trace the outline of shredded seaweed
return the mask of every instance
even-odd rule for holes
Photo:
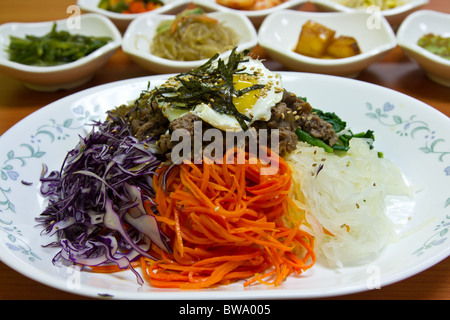
[[[248,50],[238,53],[235,47],[231,52],[227,60],[218,59],[219,54],[214,55],[204,64],[197,68],[175,76],[176,81],[181,85],[177,86],[162,86],[155,89],[153,95],[156,100],[171,103],[171,107],[181,109],[191,109],[202,103],[208,104],[212,108],[219,113],[231,115],[235,117],[243,130],[248,130],[247,122],[251,121],[252,119],[238,111],[233,102],[233,97],[238,97],[251,91],[263,88],[264,84],[256,84],[249,87],[238,90],[234,89],[233,80],[233,74],[242,74],[245,69],[239,69],[239,63],[248,61],[246,57],[249,51]]]

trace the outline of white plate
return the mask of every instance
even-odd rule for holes
[[[52,170],[59,168],[65,155],[78,142],[78,134],[85,135],[88,129],[84,123],[103,117],[106,110],[138,97],[141,91],[147,88],[148,80],[153,85],[161,84],[168,76],[156,76],[120,81],[85,90],[57,101],[37,111],[20,122],[0,137],[0,259],[12,268],[30,278],[55,288],[86,296],[131,299],[214,299],[304,298],[325,297],[359,292],[400,281],[421,272],[446,258],[450,253],[450,241],[447,233],[450,219],[450,121],[447,117],[424,103],[392,90],[351,79],[315,74],[283,72],[282,76],[285,88],[301,96],[306,96],[312,105],[325,111],[333,111],[342,117],[355,132],[372,129],[376,136],[375,147],[400,166],[410,183],[422,189],[416,194],[415,203],[408,214],[411,218],[400,231],[400,240],[388,246],[377,259],[366,265],[346,267],[339,271],[325,267],[319,263],[299,277],[290,277],[277,288],[260,285],[243,288],[242,282],[209,290],[193,291],[166,290],[156,289],[148,285],[139,286],[134,275],[129,271],[113,274],[94,274],[67,267],[57,267],[52,264],[52,259],[58,250],[41,247],[40,229],[36,227],[35,219],[43,209],[43,202],[39,192],[39,178],[42,164],[46,163]],[[32,182],[31,187],[21,182]]]

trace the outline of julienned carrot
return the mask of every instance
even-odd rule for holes
[[[236,159],[238,150],[234,149],[227,151],[222,165],[205,161],[200,165],[185,163],[173,167],[163,166],[158,171],[158,177],[154,179],[155,199],[160,214],[155,216],[161,224],[161,228],[171,239],[173,254],[168,254],[156,249],[160,259],[156,261],[140,258],[144,276],[154,287],[193,289],[204,288],[246,279],[245,286],[255,282],[278,285],[293,273],[299,274],[308,269],[315,263],[312,235],[298,229],[298,225],[288,227],[285,222],[289,220],[288,207],[293,205],[289,200],[289,193],[291,186],[291,171],[286,162],[275,154],[271,154],[271,160],[279,165],[278,173],[271,175],[260,175],[261,170],[264,166],[261,162],[249,163],[248,153],[244,164],[227,163],[227,159]]]

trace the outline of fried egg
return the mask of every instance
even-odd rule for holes
[[[249,57],[246,61],[240,63],[237,69],[239,72],[233,74],[233,84],[235,92],[256,85],[264,86],[263,87],[251,90],[239,96],[235,94],[233,96],[233,103],[238,112],[246,116],[251,120],[246,122],[248,126],[255,121],[268,121],[271,116],[271,108],[281,101],[283,94],[283,89],[280,75],[272,72],[265,67],[260,60],[253,59]],[[213,109],[210,104],[202,102],[190,109],[181,109],[166,102],[160,102],[162,113],[167,117],[170,122],[190,112],[196,115],[200,118],[214,127],[224,131],[240,131],[242,129],[235,116],[219,112]],[[178,84],[170,79],[167,85],[177,86]],[[213,63],[212,67],[216,67]]]

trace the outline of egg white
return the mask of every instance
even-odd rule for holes
[[[250,91],[246,95],[255,95],[247,98],[244,96],[238,99],[239,103],[243,103],[245,107],[238,110],[253,120],[246,123],[249,125],[255,121],[268,121],[271,116],[271,108],[281,101],[283,94],[283,88],[280,75],[269,70],[258,60],[249,57],[247,61],[241,62],[238,68],[240,71],[236,78],[238,82],[241,77],[244,79],[253,79],[252,84],[264,85],[264,88]],[[243,130],[234,116],[220,113],[213,109],[205,103],[202,103],[189,110],[176,108],[163,101],[160,104],[162,112],[171,122],[189,112],[197,116],[214,127],[224,131],[238,131]],[[168,85],[176,86],[177,84],[172,82]]]

